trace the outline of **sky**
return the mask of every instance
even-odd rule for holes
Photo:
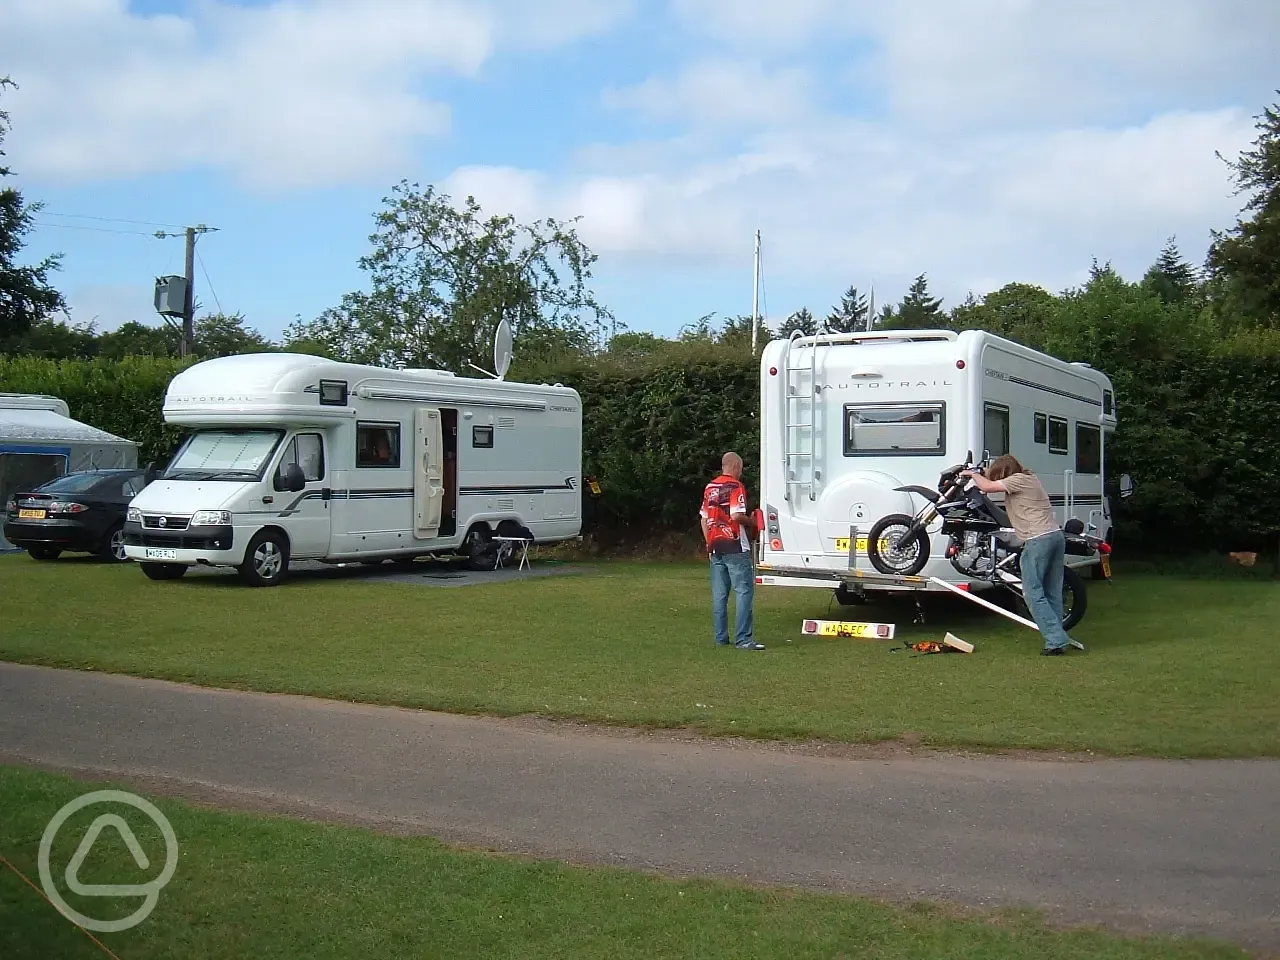
[[[755,232],[761,231],[762,314],[774,325],[801,306],[825,315],[849,284],[896,301],[920,272],[947,306],[1018,280],[1059,291],[1082,282],[1095,258],[1136,280],[1172,235],[1190,261],[1202,262],[1213,229],[1229,228],[1241,208],[1225,164],[1255,137],[1254,120],[1280,88],[1280,4],[1258,0],[909,0],[237,0],[0,0],[0,70],[20,86],[0,98],[13,127],[4,147],[17,187],[44,206],[24,255],[64,254],[56,283],[69,299],[71,320],[109,330],[130,319],[155,325],[154,278],[183,272],[183,242],[151,235],[200,223],[216,228],[197,243],[196,296],[203,309],[243,313],[248,323],[274,339],[296,318],[311,319],[367,283],[359,265],[383,199],[400,180],[433,185],[457,201],[473,195],[485,212],[578,220],[579,234],[599,257],[591,286],[624,326],[670,336],[703,315],[751,315]]]

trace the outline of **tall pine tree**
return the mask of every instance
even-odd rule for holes
[[[788,338],[795,331],[800,331],[802,335],[810,336],[816,333],[817,327],[816,321],[808,307],[803,307],[791,315],[785,320],[779,332],[781,338]]]
[[[842,297],[840,302],[827,317],[825,326],[828,331],[834,333],[860,332],[866,330],[868,325],[868,307],[866,295],[860,294],[856,286],[850,286]]]
[[[1239,192],[1250,195],[1235,227],[1224,234],[1216,234],[1208,259],[1209,270],[1225,300],[1225,308],[1235,325],[1280,329],[1280,106],[1279,102],[1265,110],[1257,119],[1258,136],[1251,148],[1230,164]]]
[[[1196,292],[1199,282],[1198,272],[1191,264],[1184,260],[1176,244],[1175,238],[1170,237],[1156,261],[1149,269],[1144,277],[1143,283],[1167,303],[1183,303]]]
[[[32,326],[65,306],[62,296],[48,282],[49,274],[58,267],[59,256],[50,256],[34,266],[22,266],[15,261],[33,224],[34,215],[40,208],[38,204],[27,204],[17,189],[6,187],[0,190],[0,349],[5,349],[6,343],[30,330]],[[8,130],[8,114],[0,110],[0,147]],[[7,87],[17,86],[7,77],[0,77],[0,94]],[[0,162],[0,178],[12,176],[11,170]],[[0,159],[5,155],[0,148]]]
[[[896,311],[896,315],[887,315],[880,325],[897,329],[937,329],[946,326],[947,319],[941,308],[942,300],[929,295],[926,274],[921,274],[913,282]]]

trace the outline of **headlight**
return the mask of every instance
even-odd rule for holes
[[[136,523],[142,523],[142,517],[140,509],[136,507],[128,507],[126,516],[127,522]]]
[[[201,510],[195,512],[190,522],[190,526],[230,525],[233,517],[229,511],[213,510]]]

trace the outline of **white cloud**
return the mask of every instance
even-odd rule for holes
[[[604,91],[604,102],[609,107],[634,109],[657,119],[676,118],[693,122],[720,125],[774,123],[810,114],[813,99],[808,71],[796,68],[767,72],[759,65],[731,59],[709,59],[691,65],[673,79],[654,77],[630,88]]]
[[[474,75],[492,55],[498,42],[527,47],[554,45],[614,23],[627,9],[619,0],[600,3],[588,17],[580,0],[477,3],[464,0],[282,0],[256,8],[215,0],[195,4],[190,16],[135,14],[124,0],[8,0],[0,6],[0,59],[21,86],[6,101],[23,136],[12,144],[12,163],[28,177],[57,182],[129,177],[192,167],[226,171],[245,184],[272,187],[304,187],[386,176],[411,164],[420,141],[450,131],[450,107],[422,95],[420,87],[438,74]]]

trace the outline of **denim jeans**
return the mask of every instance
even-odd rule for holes
[[[1024,595],[1033,618],[1040,629],[1047,649],[1065,648],[1071,640],[1062,626],[1065,537],[1061,530],[1033,538],[1025,543],[1021,560],[1021,566]]]
[[[716,644],[728,644],[728,599],[731,585],[736,597],[736,644],[741,647],[754,643],[753,624],[754,568],[751,553],[744,552],[736,554],[713,554],[710,559],[714,627]]]

